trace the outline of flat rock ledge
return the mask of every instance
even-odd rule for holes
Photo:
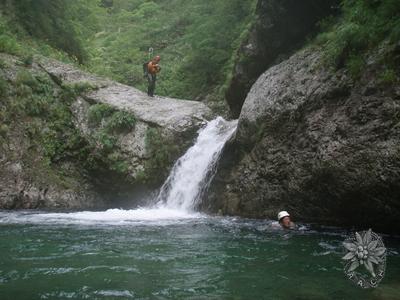
[[[132,112],[138,120],[160,126],[173,131],[182,132],[194,126],[197,127],[213,117],[211,110],[203,103],[196,101],[185,100],[159,96],[151,97],[135,88],[93,75],[77,69],[73,66],[62,63],[56,60],[45,58],[39,58],[39,64],[50,76],[60,84],[77,84],[86,82],[97,89],[86,94],[85,98],[95,102],[108,104],[118,109]]]

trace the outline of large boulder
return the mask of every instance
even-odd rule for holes
[[[214,116],[209,108],[200,102],[160,97],[151,98],[137,89],[81,71],[75,67],[49,58],[35,57],[33,64],[27,67],[17,58],[2,53],[1,84],[10,87],[10,91],[6,93],[6,100],[0,106],[5,125],[0,128],[0,159],[2,166],[0,173],[0,208],[99,208],[125,205],[132,206],[143,204],[150,192],[158,187],[167,176],[171,167],[178,157],[184,153],[194,140],[198,129]],[[59,116],[63,120],[58,120],[53,116]]]
[[[158,184],[165,179],[172,164],[192,143],[198,129],[213,116],[211,110],[201,102],[163,97],[150,97],[146,94],[132,87],[98,77],[57,61],[42,58],[39,62],[39,66],[47,72],[60,86],[75,86],[83,83],[91,87],[77,98],[71,107],[75,117],[75,124],[87,138],[91,138],[102,128],[103,122],[96,126],[90,126],[90,111],[94,105],[104,104],[118,111],[124,111],[132,114],[135,120],[132,130],[117,132],[117,138],[116,145],[125,161],[129,166],[130,178],[133,183],[139,177],[146,176],[146,181]],[[167,152],[164,162],[154,162],[154,158],[158,154],[155,152]],[[150,149],[153,142],[164,149]]]
[[[378,62],[386,54],[378,53],[370,56],[365,70],[359,79],[354,80],[345,69],[335,71],[325,67],[319,49],[307,48],[262,74],[252,88],[246,99],[240,116],[236,140],[228,147],[208,200],[204,205],[208,209],[228,214],[276,219],[277,211],[288,210],[298,220],[346,226],[371,227],[378,230],[399,232],[400,202],[400,95],[399,77],[389,83],[382,80],[380,76],[386,69]]]

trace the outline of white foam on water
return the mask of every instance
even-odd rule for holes
[[[152,223],[157,222],[180,220],[200,218],[204,217],[204,215],[197,213],[189,213],[179,210],[164,208],[140,208],[129,210],[119,209],[109,209],[105,211],[87,211],[64,213],[32,212],[20,212],[16,211],[8,212],[4,211],[0,212],[0,223],[22,223],[45,224],[105,224],[112,225],[131,224],[136,223],[140,224],[148,222]]]

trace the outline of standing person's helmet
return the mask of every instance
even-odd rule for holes
[[[278,213],[278,221],[279,221],[283,218],[289,216],[290,216],[288,212],[286,211],[282,211]]]

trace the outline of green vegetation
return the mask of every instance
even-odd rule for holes
[[[3,18],[0,18],[0,52],[8,53],[10,54],[17,55],[21,55],[22,53],[22,48],[20,44],[15,36],[12,32],[8,25],[4,22]]]
[[[145,141],[147,151],[148,151],[149,158],[146,162],[145,167],[146,172],[140,175],[140,179],[144,181],[156,181],[160,178],[163,178],[165,174],[160,173],[160,169],[166,171],[177,154],[178,148],[172,141],[166,143],[166,139],[162,137],[160,130],[154,127],[151,127],[147,129]]]
[[[63,157],[77,146],[70,143],[70,136],[77,134],[72,124],[68,104],[62,92],[59,98],[55,98],[55,87],[51,80],[45,75],[34,75],[22,68],[17,74],[15,81],[11,82],[1,80],[3,88],[5,86],[8,93],[2,92],[3,98],[1,108],[1,123],[9,127],[24,126],[26,131],[31,137],[36,149],[43,153],[48,162],[55,161]],[[20,125],[15,125],[15,120],[19,120]]]
[[[345,64],[347,69],[349,70],[350,74],[353,78],[359,78],[365,66],[365,59],[361,56],[356,55],[352,54],[353,55],[350,55]]]
[[[77,0],[73,1],[59,0],[50,1],[44,0],[33,1],[29,0],[10,0],[0,6],[5,19],[0,27],[0,51],[24,56],[28,58],[31,52],[66,60],[64,53],[90,71],[145,90],[147,84],[142,75],[142,63],[149,59],[148,49],[153,47],[154,53],[162,56],[162,68],[157,87],[157,94],[181,98],[194,99],[213,94],[213,99],[222,100],[224,85],[232,67],[234,54],[250,23],[257,0],[204,1],[186,0],[115,0],[111,1],[89,0]],[[30,59],[24,59],[25,63],[29,66]]]
[[[133,115],[130,113],[123,111],[117,111],[112,114],[112,115],[106,123],[105,128],[110,132],[120,132],[125,130],[129,130],[133,129],[134,126],[136,121]]]
[[[118,148],[116,134],[133,129],[137,120],[131,113],[117,110],[106,104],[92,104],[88,111],[89,125],[93,134],[89,137],[83,137],[73,124],[70,106],[74,98],[98,88],[86,82],[58,87],[47,75],[39,74],[32,67],[35,53],[74,63],[87,70],[145,90],[147,84],[142,75],[142,63],[150,58],[148,48],[154,48],[152,55],[162,55],[162,68],[157,85],[157,94],[190,99],[200,99],[206,96],[217,103],[216,108],[222,102],[224,91],[229,81],[235,55],[240,43],[246,36],[253,17],[256,0],[226,0],[222,1],[203,0],[51,0],[9,0],[0,2],[0,52],[16,55],[20,61],[18,65],[19,71],[13,83],[0,72],[0,141],[5,141],[8,134],[20,125],[34,142],[36,151],[42,153],[45,161],[49,165],[72,159],[80,161],[85,169],[94,171],[110,169],[123,176],[128,174],[128,164]],[[342,0],[342,14],[337,18],[327,18],[321,25],[324,32],[318,36],[317,43],[323,49],[326,63],[337,68],[346,67],[353,78],[358,79],[363,73],[369,52],[380,47],[389,49],[400,40],[400,0]],[[143,180],[156,179],[176,157],[177,147],[171,143],[166,143],[158,128],[149,128],[146,134],[146,146],[149,151],[149,158],[142,176]],[[398,59],[388,51],[383,51],[382,69],[378,76],[381,84],[388,85],[398,82]],[[0,69],[8,68],[6,60],[0,59]],[[264,130],[261,126],[256,136],[260,137]],[[22,121],[18,126],[14,120]]]
[[[48,2],[44,0],[36,1],[20,0],[22,1],[10,0],[8,1],[0,1],[0,52],[16,55],[21,57],[24,64],[28,66],[32,63],[33,54],[39,54],[57,59],[66,62],[78,62],[78,59],[65,48],[54,42],[54,39],[64,39],[64,43],[70,45],[67,35],[64,35],[61,27],[64,27],[68,17],[64,15],[64,19],[56,18],[57,14],[53,15],[50,11],[44,12],[51,9],[53,2],[45,10],[38,10],[38,4]],[[37,10],[24,10],[25,8],[29,9],[29,5],[36,6]],[[58,0],[53,3],[61,2],[71,3],[63,0]],[[41,34],[35,34],[38,30],[42,30]],[[52,31],[51,35],[48,31]],[[46,21],[49,24],[45,25]]]
[[[102,130],[106,133],[119,132],[126,130],[131,130],[134,126],[136,121],[134,117],[131,113],[124,111],[118,111],[109,105],[101,103],[92,105],[89,109],[88,115],[89,123],[93,126],[101,126]]]
[[[95,104],[93,105],[89,108],[88,117],[90,124],[96,126],[100,125],[101,121],[106,118],[107,118],[113,114],[115,110],[110,106],[106,104],[98,103],[100,104]]]
[[[324,32],[319,35],[317,39],[318,44],[323,45],[325,59],[328,64],[339,68],[345,66],[349,69],[351,75],[356,78],[360,75],[365,65],[365,56],[371,50],[386,43],[386,48],[400,40],[400,1],[396,0],[343,0],[341,5],[342,9],[342,14],[338,22],[331,18],[322,23],[322,29]],[[384,63],[390,66],[396,64],[392,57],[386,57]]]
[[[21,56],[24,64],[28,66],[32,64],[32,55],[37,53],[63,60],[68,60],[79,63],[81,67],[90,71],[145,90],[147,84],[142,75],[142,63],[149,59],[148,48],[154,48],[154,54],[162,55],[162,68],[157,85],[157,94],[190,99],[199,99],[208,96],[209,100],[218,102],[222,100],[233,65],[233,59],[241,41],[245,38],[252,20],[257,0],[204,1],[188,0],[77,0],[73,1],[59,0],[50,1],[44,0],[10,0],[0,3],[0,11],[2,15],[0,22],[0,51]],[[396,0],[342,0],[341,5],[342,13],[338,19],[331,17],[321,22],[322,31],[317,40],[318,44],[323,46],[326,62],[331,66],[348,68],[354,79],[359,77],[365,65],[366,53],[384,42],[394,45],[400,38],[400,2]],[[397,63],[392,57],[385,57],[383,64],[389,68]],[[221,106],[216,103],[213,107]]]
[[[139,88],[145,91],[147,83],[142,76],[142,63],[149,59],[148,48],[154,48],[154,54],[162,55],[162,71],[160,74],[157,89],[158,94],[181,98],[193,99],[215,92],[223,95],[217,88],[223,85],[227,75],[232,67],[232,57],[239,44],[241,33],[246,30],[254,9],[255,0],[214,1],[210,0],[202,1],[173,0],[141,1],[114,0],[105,2],[85,1],[87,16],[79,21],[79,28],[87,38],[87,50],[89,57],[87,68],[91,71]],[[89,29],[83,28],[82,24],[91,24]]]
[[[105,171],[110,170],[123,177],[128,175],[128,165],[124,157],[120,154],[120,150],[116,144],[115,134],[131,129],[135,124],[135,119],[130,113],[117,111],[103,104],[92,105],[91,109],[92,117],[100,115],[99,121],[95,126],[93,135],[87,137],[83,136],[73,123],[73,119],[70,105],[76,98],[93,87],[86,84],[82,84],[60,87],[52,81],[46,73],[34,73],[22,65],[13,81],[7,81],[0,72],[0,91],[2,98],[0,102],[0,145],[6,144],[10,134],[14,137],[22,134],[29,138],[30,145],[29,150],[25,155],[29,158],[26,163],[38,162],[31,166],[50,181],[56,181],[63,184],[68,181],[67,176],[57,167],[70,160],[77,162],[83,167],[81,171]]]
[[[132,114],[128,112],[115,110],[112,106],[101,103],[90,105],[88,116],[89,123],[95,132],[93,136],[89,139],[89,143],[92,148],[88,155],[87,160],[85,163],[89,170],[95,170],[106,166],[111,170],[116,172],[121,175],[126,176],[128,171],[128,164],[125,159],[120,153],[115,135],[122,132],[131,130],[135,127],[136,120]]]
[[[4,52],[6,53],[13,54],[17,55],[21,53],[21,48],[20,44],[16,41],[16,39],[9,35],[2,33],[0,33],[0,52]],[[1,27],[0,29],[1,31]]]
[[[395,84],[397,81],[398,83],[398,78],[396,75],[396,71],[395,71],[392,69],[386,69],[380,74],[379,79],[380,83],[384,85],[386,85]]]
[[[74,28],[70,7],[71,4],[64,0],[54,0],[50,1],[46,0],[37,0],[33,1],[29,0],[20,0],[16,1],[13,1],[15,17],[27,32],[30,35],[45,42],[54,47],[64,51],[80,63],[84,63],[86,56],[80,38]]]
[[[95,90],[99,88],[93,85],[89,82],[81,81],[83,82],[79,82],[72,84],[63,84],[63,89],[67,91],[72,95],[76,96],[84,94],[93,90]]]

